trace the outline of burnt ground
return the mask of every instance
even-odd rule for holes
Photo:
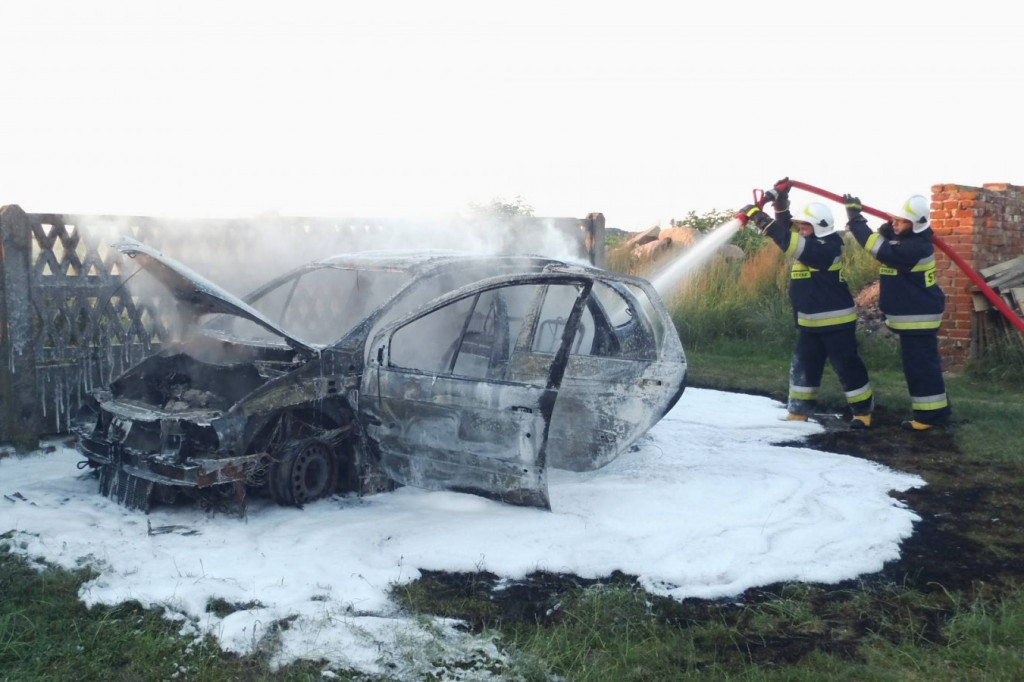
[[[798,444],[824,451],[852,455],[921,476],[928,485],[893,495],[921,516],[912,536],[902,543],[900,558],[887,564],[881,572],[836,585],[777,584],[749,590],[738,598],[720,601],[646,598],[656,619],[682,627],[726,622],[743,644],[725,643],[740,662],[783,664],[797,662],[816,649],[856,659],[858,646],[868,634],[898,641],[912,633],[930,642],[942,642],[941,628],[957,607],[976,599],[997,598],[1002,591],[1024,583],[1024,489],[1018,469],[967,462],[954,443],[956,424],[922,433],[905,432],[899,427],[904,415],[876,411],[872,429],[855,432],[835,417],[820,417],[827,430]],[[539,624],[552,627],[561,622],[568,603],[587,586],[596,583],[634,586],[636,578],[618,573],[599,580],[585,580],[574,576],[539,572],[511,584],[485,572],[469,574],[423,572],[416,608],[463,619],[472,630],[494,625]],[[783,618],[768,628],[751,624],[759,607],[773,613],[784,611],[770,605],[795,598],[817,624],[809,629],[805,617],[790,624]],[[723,664],[722,644],[710,642],[709,660]],[[700,660],[688,662],[700,669]]]
[[[922,433],[905,432],[899,428],[901,417],[876,413],[876,426],[867,432],[851,431],[844,427],[826,423],[827,431],[808,440],[809,446],[825,451],[848,454],[878,462],[892,468],[920,475],[928,485],[893,495],[922,517],[913,535],[901,544],[901,559],[887,565],[882,576],[921,589],[937,588],[967,592],[1024,584],[1024,487],[1019,470],[1012,467],[966,461],[957,448],[953,436],[957,425]]]

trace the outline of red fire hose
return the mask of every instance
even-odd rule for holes
[[[951,259],[978,287],[989,300],[1018,330],[1024,333],[1024,322],[966,261],[950,247],[937,235],[933,234],[933,243]],[[796,180],[790,180],[792,186],[832,200],[842,204],[846,203],[841,196]],[[890,219],[890,214],[862,204],[864,212],[886,220]]]

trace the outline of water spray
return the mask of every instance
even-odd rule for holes
[[[993,305],[1020,331],[1024,334],[1024,322],[984,280],[967,262],[937,235],[933,233],[932,238],[935,245],[944,253],[966,274]],[[797,180],[790,179],[790,183],[794,187],[840,203],[846,204],[841,196]],[[862,211],[884,220],[891,220],[890,214],[863,204]],[[759,190],[755,190],[755,198]],[[763,206],[763,202],[758,206]]]
[[[664,296],[693,270],[705,261],[745,226],[741,218],[735,217],[702,236],[697,243],[665,267],[654,277],[650,280],[655,289]],[[761,209],[767,201],[774,198],[774,194],[758,189],[753,189],[753,203]]]
[[[659,272],[650,282],[663,296],[695,268],[701,264],[734,236],[743,227],[739,219],[734,218],[702,236],[699,241]]]

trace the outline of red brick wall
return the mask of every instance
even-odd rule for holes
[[[1024,187],[1000,183],[989,183],[980,188],[960,185],[936,185],[932,187],[931,217],[934,232],[947,246],[976,271],[1015,257],[1024,252]],[[984,323],[984,316],[974,312],[972,293],[977,287],[970,277],[938,247],[936,253],[938,280],[946,295],[946,309],[939,341],[946,369],[959,370],[977,353],[978,325]]]

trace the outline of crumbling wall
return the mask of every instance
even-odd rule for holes
[[[101,386],[169,340],[175,317],[175,303],[166,296],[142,299],[128,292],[124,282],[137,269],[109,245],[124,237],[134,238],[180,261],[204,277],[239,295],[293,266],[332,254],[372,249],[453,249],[497,253],[530,253],[604,264],[604,217],[595,212],[582,219],[515,216],[500,220],[468,219],[444,224],[392,219],[269,217],[246,220],[177,220],[138,216],[95,216],[25,213],[20,207],[11,205],[0,208],[0,367],[0,442],[11,442],[21,449],[34,450],[41,434],[66,432],[71,417],[83,406],[88,389]]]
[[[1004,183],[989,183],[979,187],[949,184],[932,186],[932,222],[934,231],[944,242],[976,271],[986,268],[1024,253],[1024,188]],[[992,311],[976,310],[974,292],[978,287],[941,249],[936,249],[938,280],[947,297],[947,304],[939,339],[941,351],[946,369],[959,370],[971,359],[983,352],[984,327],[991,324]]]

